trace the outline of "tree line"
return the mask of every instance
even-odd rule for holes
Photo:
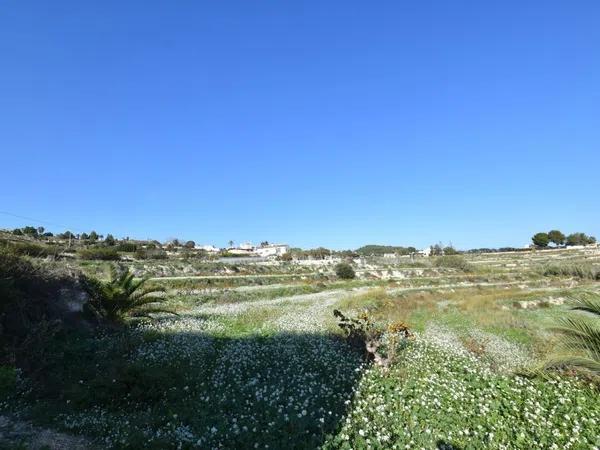
[[[532,237],[532,241],[535,246],[541,248],[547,248],[552,242],[556,247],[567,246],[574,246],[596,244],[596,238],[581,232],[572,233],[567,236],[559,230],[552,230],[548,232],[538,232]]]

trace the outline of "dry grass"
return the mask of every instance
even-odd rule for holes
[[[343,311],[360,311],[367,310],[374,320],[381,323],[388,323],[399,321],[406,323],[411,329],[423,330],[428,322],[441,322],[464,332],[464,345],[468,350],[477,355],[485,352],[485,345],[473,339],[469,340],[467,332],[471,329],[479,329],[498,334],[513,341],[528,345],[536,356],[545,355],[552,347],[546,327],[558,312],[558,307],[551,305],[533,310],[522,310],[514,307],[513,303],[521,301],[540,300],[552,295],[565,295],[560,291],[528,290],[515,287],[506,288],[498,287],[475,287],[477,288],[443,290],[431,289],[420,291],[394,293],[382,288],[346,298],[337,305]]]

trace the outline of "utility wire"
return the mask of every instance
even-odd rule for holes
[[[76,232],[86,232],[82,230],[74,227],[68,227],[68,226],[51,222],[20,215],[5,211],[0,211],[0,214],[26,220],[32,221],[38,223],[59,227],[65,230],[72,230]]]

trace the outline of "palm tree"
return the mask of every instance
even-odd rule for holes
[[[559,352],[550,359],[546,365],[547,367],[570,366],[588,371],[595,375],[600,375],[600,296],[595,293],[584,293],[573,302],[572,312],[568,316],[560,319],[559,325],[553,329],[561,335]]]
[[[158,306],[167,299],[159,294],[164,292],[164,288],[156,286],[146,286],[147,278],[135,279],[133,274],[127,269],[119,272],[112,264],[109,268],[109,281],[103,281],[83,276],[82,283],[83,287],[90,298],[87,304],[88,309],[98,317],[114,323],[123,322],[126,317],[142,317],[151,318],[150,314],[157,313],[176,313]]]

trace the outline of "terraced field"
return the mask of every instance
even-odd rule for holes
[[[558,262],[599,263],[598,251],[480,255],[468,257],[473,269],[467,271],[435,266],[428,263],[365,261],[358,263],[358,280],[336,281],[327,265],[294,279],[292,264],[275,269],[293,279],[285,280],[270,271],[262,276],[253,268],[242,268],[250,274],[233,278],[253,281],[225,286],[206,283],[206,276],[158,277],[152,282],[164,285],[178,316],[165,315],[125,331],[112,331],[98,337],[82,337],[75,348],[65,346],[65,359],[70,365],[56,385],[64,394],[61,401],[28,402],[26,394],[19,403],[1,405],[6,413],[60,433],[77,436],[90,448],[256,448],[287,449],[338,448],[549,449],[592,449],[600,447],[600,405],[597,386],[591,380],[570,374],[529,375],[553,349],[555,337],[549,328],[567,310],[570,298],[585,290],[599,291],[600,282],[574,277],[544,275],[544,267]],[[351,316],[365,312],[380,327],[400,321],[408,324],[413,333],[388,369],[370,363],[343,338],[332,310],[338,309]],[[33,429],[19,438],[32,443]],[[276,277],[277,284],[264,281]]]

